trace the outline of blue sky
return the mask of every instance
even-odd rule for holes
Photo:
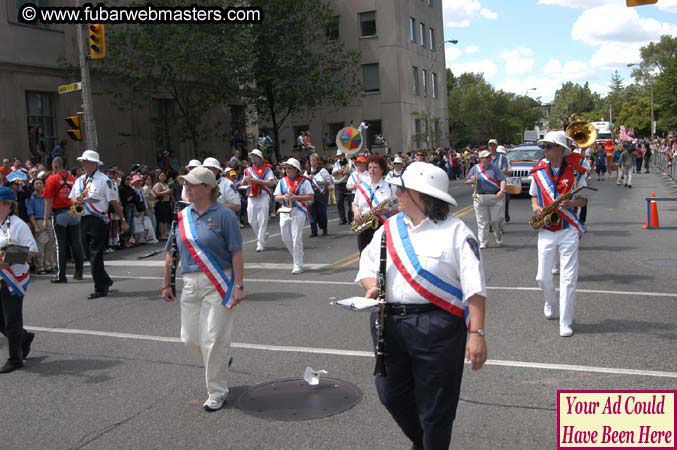
[[[447,66],[456,74],[467,72],[482,72],[487,80],[497,88],[523,95],[531,88],[527,95],[549,102],[563,82],[570,81],[582,84],[588,81],[593,91],[606,95],[611,75],[616,68],[626,81],[630,81],[630,69],[625,65],[639,61],[639,49],[664,34],[677,35],[677,0],[661,0],[655,5],[627,8],[624,0],[443,0],[445,40],[458,39],[458,45],[447,44],[445,55]]]

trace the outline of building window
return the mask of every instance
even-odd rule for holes
[[[409,38],[411,42],[416,42],[416,33],[415,18],[411,17],[410,16],[409,29]]]
[[[336,16],[331,19],[327,25],[326,30],[326,35],[328,40],[339,40],[339,16]]]
[[[428,6],[432,6],[432,0],[427,0],[427,2]]]
[[[422,79],[423,95],[426,96],[427,96],[428,92],[427,83],[427,71],[426,69],[422,69]]]
[[[435,50],[435,43],[434,32],[433,28],[429,28],[429,45],[431,50]]]
[[[299,125],[293,127],[293,133],[294,143],[293,148],[294,148],[298,149],[302,147],[303,143],[303,138],[302,133],[304,134],[309,131],[309,125]]]
[[[55,126],[53,111],[53,95],[49,94],[32,92],[26,92],[27,120],[29,132],[29,146],[38,145],[41,151],[51,152],[56,143]]]
[[[415,65],[412,68],[412,93],[415,97],[419,95],[419,80],[418,82],[419,76],[418,69]]]
[[[359,13],[360,31],[360,36],[365,37],[376,36],[376,22],[375,11]]]
[[[374,64],[367,64],[363,65],[363,84],[365,93],[372,92],[379,92],[380,88],[379,75],[379,64],[378,63]]]
[[[424,23],[420,23],[419,26],[420,36],[420,40],[421,46],[425,48],[426,46],[425,28],[425,24]]]
[[[337,122],[335,123],[329,123],[329,137],[330,142],[328,146],[331,147],[336,147],[336,137],[339,132],[344,126],[344,122]]]
[[[172,131],[175,127],[175,115],[174,102],[172,99],[160,98],[152,98],[152,108],[151,121],[153,125],[153,138],[154,150],[157,152],[168,151],[172,152]]]
[[[416,148],[422,148],[422,137],[421,127],[422,129],[421,123],[422,123],[421,119],[416,118],[418,119],[415,119],[415,144]]]
[[[381,120],[367,120],[363,122],[365,122],[368,127],[366,131],[365,142],[367,148],[371,149],[371,147],[375,145],[378,146],[384,145],[384,143],[379,139],[383,139],[382,133],[382,129]]]
[[[432,74],[431,72],[431,92],[432,98],[437,98],[437,74],[433,72]]]

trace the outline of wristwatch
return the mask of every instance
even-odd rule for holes
[[[234,287],[239,289],[244,290],[244,285],[242,284],[235,284]]]
[[[469,334],[476,334],[484,338],[485,334],[483,329],[477,329],[479,330],[472,331],[468,331]]]

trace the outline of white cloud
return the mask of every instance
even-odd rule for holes
[[[640,49],[643,45],[640,43],[610,43],[601,45],[591,58],[590,63],[591,67],[597,69],[607,69],[626,68],[628,63],[634,63],[641,60],[640,53]]]
[[[508,92],[512,92],[518,95],[525,95],[526,92],[530,98],[535,98],[540,97],[542,101],[547,103],[552,100],[557,89],[561,87],[562,82],[557,79],[546,77],[529,76],[525,78],[519,78],[507,79],[498,84],[497,88]],[[531,88],[537,88],[532,91]]]
[[[455,47],[446,47],[445,50],[445,61],[448,63],[457,59],[461,54],[461,50],[454,46]]]
[[[659,9],[668,12],[673,13],[677,13],[677,0],[660,0],[656,5]]]
[[[485,18],[488,19],[492,20],[497,19],[498,16],[497,13],[486,8],[482,8],[480,11],[480,15]]]
[[[565,81],[585,81],[596,77],[596,72],[588,61],[572,60],[567,61],[563,64],[557,59],[550,59],[544,66],[543,71],[546,75]]]
[[[627,42],[646,43],[659,39],[662,34],[677,34],[677,25],[658,21],[650,18],[640,18],[635,8],[629,8],[617,4],[597,7],[585,10],[576,21],[573,26],[571,35],[573,39],[594,46],[600,45],[611,42]]]
[[[479,51],[479,47],[475,45],[469,45],[465,47],[465,53],[468,54],[474,54],[478,52]]]
[[[494,77],[498,71],[498,68],[494,62],[488,59],[484,60],[481,60],[472,62],[451,64],[447,63],[447,67],[450,68],[455,76],[465,73],[483,73],[486,80]]]
[[[551,75],[553,74],[560,73],[561,71],[561,64],[559,60],[560,59],[550,59],[545,65],[543,70],[545,74]]]
[[[495,19],[499,16],[495,12],[487,8],[483,8],[478,0],[443,0],[443,21],[445,27],[468,27],[473,19],[479,14],[486,19]]]
[[[571,8],[583,8],[585,9],[605,5],[617,3],[622,0],[539,0],[538,4],[546,5],[550,5],[561,6]]]
[[[530,72],[535,62],[532,50],[524,47],[520,47],[512,50],[502,52],[500,56],[505,62],[505,72],[508,74],[524,74]]]

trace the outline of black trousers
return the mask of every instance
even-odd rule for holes
[[[27,332],[23,327],[22,307],[23,303],[23,297],[14,296],[10,295],[8,288],[4,280],[0,289],[0,332],[8,339],[9,355],[9,360],[11,363],[20,364],[23,358],[21,347]]]
[[[426,450],[448,450],[461,387],[467,331],[464,319],[440,309],[419,314],[399,315],[387,315],[384,322],[385,356],[386,376],[376,376],[375,382],[380,400],[405,434],[417,447]],[[372,337],[375,343],[374,312],[371,317]]]
[[[360,253],[362,252],[364,248],[366,248],[371,241],[376,230],[372,229],[374,228],[369,228],[369,229],[365,231],[357,236],[358,242],[358,249]]]
[[[504,216],[505,221],[508,221],[510,217],[509,214],[509,209],[510,195],[506,192],[504,193],[505,203],[505,218]]]
[[[91,273],[94,280],[95,288],[95,292],[102,292],[110,286],[112,282],[105,270],[103,257],[108,238],[108,226],[100,219],[91,215],[86,215],[81,218],[81,237],[86,257],[89,261],[91,266]]]
[[[642,172],[641,171],[643,160],[642,158],[637,158],[636,163],[636,172],[638,173]]]
[[[328,224],[327,214],[328,200],[328,191],[321,194],[315,193],[313,202],[311,206],[311,212],[310,225],[312,234],[317,234],[318,230],[318,224],[320,229],[326,231]]]
[[[354,194],[347,190],[345,182],[341,184],[335,184],[335,190],[339,219],[341,223],[352,223],[353,219],[352,204]],[[346,202],[347,204],[347,211],[346,208]]]
[[[80,232],[80,224],[64,226],[58,224],[58,215],[63,214],[68,214],[68,209],[54,211],[56,212],[52,218],[52,222],[54,233],[56,237],[56,243],[58,271],[58,279],[66,279],[66,271],[69,249],[75,263],[75,272],[81,274],[83,271],[83,255]]]
[[[579,216],[579,221],[584,225],[587,219],[587,205],[582,207]]]

